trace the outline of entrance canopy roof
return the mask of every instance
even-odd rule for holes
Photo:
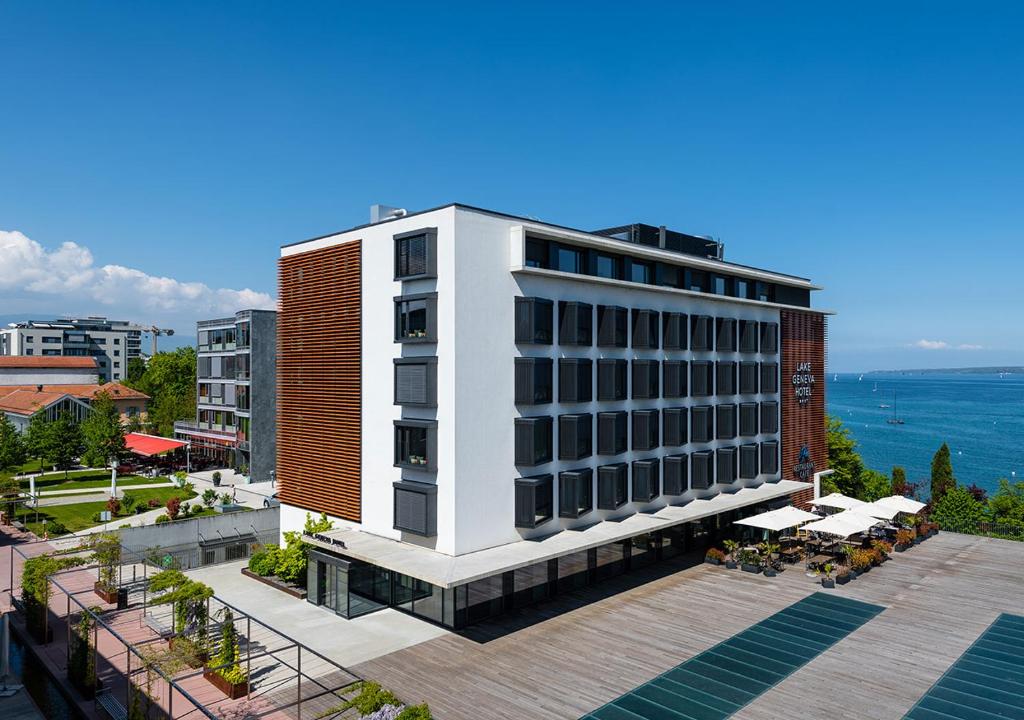
[[[141,433],[126,433],[125,438],[126,449],[136,455],[147,457],[160,455],[187,446],[185,442],[170,439]]]
[[[851,497],[846,496],[841,493],[836,492],[813,500],[812,505],[820,507],[825,507],[842,509],[846,510],[853,509],[866,504],[862,501]]]
[[[359,560],[445,588],[449,588],[507,571],[662,529],[716,515],[731,510],[783,497],[808,487],[806,483],[782,480],[752,488],[744,488],[732,493],[723,493],[707,499],[695,499],[683,505],[670,505],[651,513],[637,513],[620,520],[598,522],[590,526],[566,530],[541,538],[519,541],[453,557],[427,548],[386,538],[351,528],[338,529],[313,536],[304,536],[302,540],[337,555]]]
[[[893,507],[899,512],[903,512],[913,514],[920,512],[927,504],[903,496],[895,495],[877,500],[876,505],[881,505]]]
[[[821,519],[818,515],[798,509],[792,506],[782,508],[759,514],[755,516],[736,521],[736,524],[744,525],[774,531],[778,531]]]

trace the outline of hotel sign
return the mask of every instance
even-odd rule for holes
[[[795,372],[792,377],[792,382],[794,389],[794,395],[797,401],[801,405],[806,405],[810,400],[812,396],[815,379],[810,362],[803,362],[798,364]]]

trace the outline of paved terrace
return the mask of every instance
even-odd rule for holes
[[[480,624],[461,634],[448,634],[352,667],[361,676],[378,680],[403,697],[426,700],[438,720],[577,718],[820,589],[797,565],[774,579],[698,563],[700,558],[691,557],[649,568],[560,598],[500,620]],[[940,676],[1003,611],[1020,612],[1024,604],[1024,544],[942,532],[848,584],[824,592],[886,606],[885,611],[737,712],[736,720],[877,720],[901,718]]]

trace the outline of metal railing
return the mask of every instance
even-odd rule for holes
[[[940,523],[941,530],[963,534],[983,536],[1024,542],[1024,525],[1019,525],[1004,523],[995,523],[986,521],[972,522],[958,521],[960,522],[952,522]]]

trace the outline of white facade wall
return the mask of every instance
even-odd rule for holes
[[[98,383],[98,374],[96,368],[0,368],[0,386],[23,385],[41,385],[92,384]]]
[[[628,503],[615,511],[594,510],[578,519],[558,519],[557,472],[586,467],[595,468],[593,498],[597,502],[596,466],[776,439],[778,434],[603,456],[597,456],[596,412],[778,400],[780,395],[665,399],[561,404],[557,402],[558,357],[736,360],[779,362],[779,355],[651,350],[597,347],[596,307],[593,346],[516,345],[514,333],[515,296],[538,296],[556,302],[555,333],[557,340],[557,301],[563,300],[779,323],[779,308],[759,303],[599,280],[587,277],[511,271],[521,263],[512,240],[523,221],[452,206],[284,248],[283,256],[362,239],[362,530],[456,555],[628,515],[720,492],[721,486],[642,504]],[[551,415],[554,419],[553,457],[558,455],[558,415],[566,413],[594,413],[593,457],[518,469],[514,462],[514,419],[520,415]],[[424,538],[393,530],[393,482],[402,479],[437,483],[437,536]],[[437,409],[394,406],[393,358],[416,355],[437,355]],[[402,418],[437,419],[437,472],[394,468],[394,420]],[[437,291],[438,344],[401,344],[394,341],[394,296]],[[394,281],[394,234],[437,227],[437,280]],[[531,531],[514,527],[515,478],[546,473],[555,475],[554,518]],[[554,403],[517,407],[514,401],[514,360],[518,355],[554,358]],[[281,531],[301,529],[307,511],[282,505]],[[730,487],[761,484],[764,478],[738,481]],[[353,526],[351,522],[335,519],[336,527]],[[553,231],[549,226],[536,225],[549,237]],[[630,246],[615,244],[619,252],[628,252]],[[596,399],[597,367],[593,367]]]

